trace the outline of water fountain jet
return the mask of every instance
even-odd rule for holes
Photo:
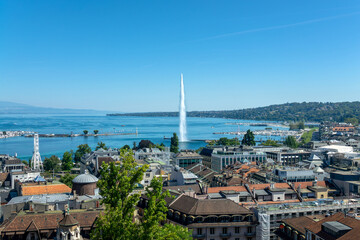
[[[187,132],[186,115],[185,96],[184,86],[183,79],[183,74],[181,74],[180,93],[180,101],[179,118],[180,122],[179,123],[179,141],[182,142],[186,142],[187,140]]]

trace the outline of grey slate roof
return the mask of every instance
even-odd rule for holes
[[[62,202],[67,201],[71,195],[67,194],[53,194],[49,195],[40,195],[24,196],[20,196],[12,198],[8,203],[9,204],[15,204],[28,202],[30,201],[38,203],[43,203],[43,204],[47,203]]]
[[[75,183],[85,184],[86,183],[94,183],[98,181],[98,178],[97,178],[93,175],[86,173],[84,174],[78,175],[78,176],[74,178],[72,182]]]

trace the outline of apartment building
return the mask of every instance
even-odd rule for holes
[[[192,230],[193,236],[194,239],[205,240],[256,240],[256,229],[257,221],[253,212],[228,199],[197,199],[183,194],[168,202],[168,210],[167,221],[168,223],[179,224]],[[147,201],[146,196],[142,196],[139,205],[141,209],[139,212],[141,215]]]

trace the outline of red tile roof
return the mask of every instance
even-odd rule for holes
[[[259,172],[260,170],[256,168],[250,168],[249,171],[248,171],[242,176],[245,178],[246,178],[248,174],[253,173]]]
[[[51,184],[49,185],[38,185],[30,186],[22,185],[21,188],[21,194],[22,196],[35,195],[48,194],[67,193],[71,193],[71,188],[64,184]]]
[[[307,188],[308,186],[312,186],[313,182],[296,182],[295,184],[294,182],[294,187],[297,188],[300,183],[301,185],[301,189]],[[324,187],[326,187],[326,185],[325,181],[318,181],[317,184],[317,186]]]
[[[245,192],[247,191],[245,187],[243,186],[227,186],[225,187],[214,187],[208,188],[208,193],[217,193],[221,191],[229,190],[233,190],[239,192]]]

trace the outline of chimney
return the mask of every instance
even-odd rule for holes
[[[275,188],[275,184],[274,183],[270,183],[270,189],[274,189]]]
[[[313,186],[317,186],[317,181],[316,178],[313,182],[312,186],[315,187]]]
[[[299,184],[297,190],[299,193],[301,189],[301,184]]]

